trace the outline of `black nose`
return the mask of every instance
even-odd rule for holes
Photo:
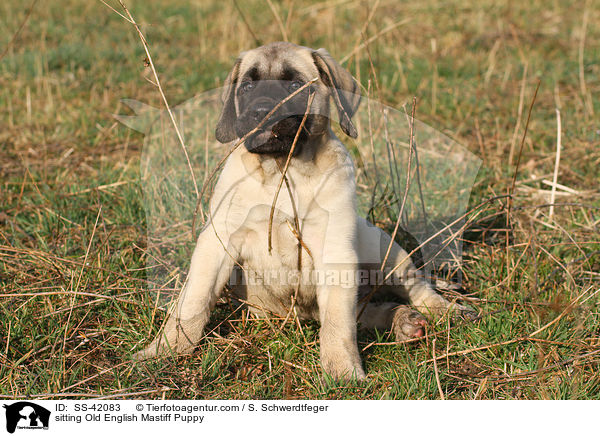
[[[269,107],[264,105],[260,105],[255,108],[252,112],[252,116],[254,120],[259,122],[263,120],[266,115],[271,111],[272,107]]]

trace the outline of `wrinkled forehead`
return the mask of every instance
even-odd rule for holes
[[[283,48],[277,47],[263,47],[247,52],[243,58],[240,67],[240,81],[249,80],[283,80],[290,81],[297,80],[308,81],[318,76],[318,71],[316,67],[310,50],[300,47],[288,47]]]

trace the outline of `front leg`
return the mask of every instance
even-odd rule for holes
[[[134,359],[144,359],[171,352],[180,354],[191,353],[204,334],[204,328],[217,301],[232,271],[236,254],[232,246],[225,249],[222,239],[217,238],[215,229],[209,224],[199,236],[192,258],[187,283],[179,295],[177,304],[171,312],[164,328],[148,347],[134,355]],[[218,234],[223,238],[225,234]]]
[[[317,300],[321,325],[320,332],[320,344],[321,364],[324,371],[336,379],[356,379],[361,380],[365,378],[358,350],[356,334],[357,299],[358,293],[356,278],[356,270],[358,263],[356,252],[356,224],[349,209],[350,217],[328,220],[331,226],[319,226],[325,233],[312,240],[311,249],[313,254],[314,266],[320,277],[317,287]],[[314,236],[318,233],[306,232]]]
[[[321,326],[320,333],[320,345],[321,365],[326,373],[337,379],[356,379],[361,380],[365,378],[358,350],[356,334],[356,302],[357,290],[355,286],[346,287],[339,285],[319,286],[318,291],[318,301]],[[330,268],[325,270],[327,275],[334,271]]]

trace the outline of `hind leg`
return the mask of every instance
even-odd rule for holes
[[[423,277],[422,272],[416,269],[407,252],[395,242],[391,242],[391,237],[381,229],[371,225],[364,218],[359,218],[357,222],[359,237],[359,255],[361,264],[368,265],[376,265],[379,270],[389,246],[390,248],[389,254],[384,270],[384,276],[393,269],[391,279],[395,285],[381,286],[380,289],[385,288],[403,299],[410,301],[411,305],[425,314],[440,318],[447,314],[453,317],[460,316],[472,319],[476,314],[471,310],[459,304],[447,300],[436,292]]]
[[[375,328],[389,330],[394,334],[396,341],[403,341],[424,336],[427,323],[426,319],[419,312],[404,305],[400,305],[396,303],[387,302],[378,304],[372,303],[367,304],[359,319],[362,328]]]

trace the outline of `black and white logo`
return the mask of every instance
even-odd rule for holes
[[[6,429],[10,434],[14,433],[16,429],[48,429],[50,416],[51,412],[43,407],[31,402],[21,401],[8,405],[4,405],[6,417]]]

